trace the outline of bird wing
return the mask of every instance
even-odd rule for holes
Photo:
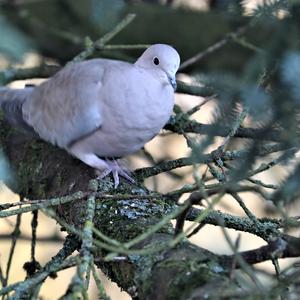
[[[91,133],[101,127],[103,119],[101,105],[101,97],[103,86],[103,80],[105,73],[115,62],[109,60],[95,59],[67,66],[47,81],[42,84],[35,89],[30,98],[23,106],[23,115],[26,122],[33,127],[40,137],[52,143],[64,148],[79,139]]]
[[[23,89],[15,89],[0,87],[0,111],[2,110],[4,113],[4,118],[13,126],[18,129],[20,129],[27,134],[31,136],[37,137],[37,134],[33,131],[35,130],[24,121],[22,113],[22,109],[23,103],[27,101],[31,94],[34,88],[32,87],[27,87]]]

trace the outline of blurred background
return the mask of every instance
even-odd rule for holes
[[[172,45],[178,50],[183,61],[204,50],[245,24],[257,6],[263,4],[263,0],[234,1],[209,0],[102,0],[0,0],[0,84],[4,84],[11,68],[26,68],[38,66],[44,63],[58,65],[63,65],[84,49],[88,39],[95,40],[114,28],[128,13],[136,13],[136,19],[113,39],[110,44],[143,44],[164,43]],[[211,73],[239,75],[255,53],[253,49],[242,46],[238,43],[230,42],[220,49],[196,63],[178,72],[178,79],[188,83],[199,82],[200,77]],[[165,131],[145,146],[146,152],[151,154],[155,162],[186,156],[191,152],[182,136]],[[43,265],[60,249],[64,236],[55,222],[40,213],[38,229],[37,260]],[[30,258],[31,224],[31,214],[22,214],[21,237],[17,243],[11,271],[10,282],[23,280],[26,275],[22,267]],[[177,169],[173,174],[163,174],[147,180],[147,187],[164,193],[193,182],[192,168]],[[220,229],[213,226],[207,226],[190,240],[198,245],[220,254],[227,254],[231,251]],[[41,293],[43,299],[58,299],[65,291],[75,270],[70,269],[59,273],[56,280],[48,279],[42,288]],[[0,265],[5,268],[11,244],[11,235],[17,218],[0,219]],[[249,193],[243,194],[246,205],[259,217],[266,216],[275,216],[272,204],[262,201],[259,197]],[[276,31],[276,25],[270,24],[259,29],[255,28],[247,33],[247,37],[255,44],[259,45],[272,42],[272,32]],[[134,48],[133,50],[105,50],[97,52],[95,56],[122,59],[133,62],[143,50]],[[213,99],[206,104],[192,117],[202,123],[209,123],[214,119],[217,108],[217,102]],[[276,167],[256,177],[268,183],[277,185],[288,174],[286,169]],[[184,112],[203,102],[204,98],[176,93],[176,102]],[[131,168],[150,166],[154,163],[143,150],[126,159]],[[241,233],[240,250],[248,250],[264,245],[264,240],[249,234]],[[216,208],[235,215],[245,215],[240,207],[228,195]],[[106,290],[112,299],[130,299],[130,297],[102,275]],[[0,152],[0,178],[5,182],[13,180],[13,174],[5,157]],[[2,184],[0,190],[0,204],[17,201],[19,196]],[[24,81],[15,81],[9,84],[14,87],[21,88],[27,83],[38,84],[44,80],[38,78]],[[272,263],[263,263],[256,267],[267,272],[273,272]],[[224,139],[217,138],[207,151],[215,149]],[[289,208],[294,216],[299,213],[299,205],[295,204]],[[92,299],[96,299],[97,293],[93,283],[89,291]],[[234,241],[240,233],[228,230]],[[283,268],[293,260],[285,260],[281,262]],[[284,18],[284,13],[275,17]],[[200,171],[205,173],[205,165]]]

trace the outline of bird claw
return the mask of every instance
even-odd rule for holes
[[[117,188],[120,182],[119,178],[120,176],[124,178],[128,181],[132,183],[134,183],[135,182],[133,178],[123,169],[119,166],[116,160],[110,161],[106,160],[106,162],[108,166],[97,178],[98,179],[102,179],[111,173],[112,173],[114,181],[114,188]]]

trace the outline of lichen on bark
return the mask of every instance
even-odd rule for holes
[[[135,251],[143,249],[144,254],[127,254],[124,261],[104,261],[103,259],[109,252],[99,247],[95,247],[93,251],[95,262],[108,277],[133,296],[138,295],[139,299],[188,299],[195,289],[213,285],[214,289],[208,289],[208,292],[218,294],[225,283],[232,289],[238,289],[237,284],[229,280],[229,271],[222,263],[222,258],[204,249],[197,247],[185,239],[174,247],[168,246],[174,235],[173,225],[169,222],[134,246]],[[5,144],[4,150],[12,165],[19,180],[19,190],[23,196],[33,199],[38,199],[66,195],[79,191],[89,192],[89,181],[95,177],[94,171],[58,148],[38,140],[22,140],[22,134],[1,130],[1,142]],[[98,191],[100,196],[96,197],[96,205],[94,221],[94,226],[110,238],[122,242],[127,242],[138,236],[157,223],[176,208],[176,204],[159,197],[147,198],[150,192],[141,184],[129,184],[125,181],[121,182],[118,191],[114,189],[112,179],[108,177],[99,182]],[[80,230],[84,226],[86,211],[86,199],[81,199],[56,207],[56,214],[64,221]],[[101,199],[101,193],[113,195],[117,193],[127,195],[137,195],[137,199]],[[3,121],[0,121],[0,128],[5,128]]]

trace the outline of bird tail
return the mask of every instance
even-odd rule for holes
[[[4,87],[0,87],[0,109],[4,114],[5,119],[14,127],[18,129],[22,129],[29,133],[34,133],[33,128],[25,122],[23,118],[22,107],[25,101],[29,98],[31,94],[35,87],[27,87],[23,89],[13,89]]]

